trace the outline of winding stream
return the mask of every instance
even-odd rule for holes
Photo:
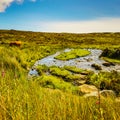
[[[108,67],[101,65],[107,61],[105,61],[100,59],[99,56],[101,55],[102,51],[103,50],[95,49],[86,49],[91,52],[91,54],[87,56],[83,57],[81,57],[65,61],[54,59],[54,57],[58,55],[62,52],[67,52],[71,50],[72,49],[65,49],[64,51],[60,51],[55,53],[55,54],[48,56],[42,59],[37,61],[34,66],[40,65],[53,66],[53,65],[61,67],[66,66],[64,65],[71,66],[75,66],[79,68],[90,70],[97,72],[99,71],[97,70],[96,70],[92,67],[90,66],[95,63],[96,64],[100,65],[102,69],[102,71],[114,71],[112,70],[120,71],[120,65],[116,64],[115,66],[110,66]],[[38,73],[34,70],[30,70],[30,72],[28,73],[32,74],[36,74]]]

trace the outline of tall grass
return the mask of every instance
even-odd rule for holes
[[[11,120],[9,119],[16,120],[100,120],[98,119],[105,120],[119,120],[120,118],[120,112],[119,108],[120,106],[120,102],[116,102],[116,101],[109,98],[103,99],[101,99],[101,107],[99,112],[99,106],[97,102],[98,98],[85,98],[78,96],[71,94],[73,93],[68,93],[62,92],[59,90],[55,90],[48,88],[41,88],[37,81],[28,80],[24,75],[24,77],[20,79],[16,78],[15,79],[11,79],[7,73],[5,77],[0,76],[0,86],[1,84],[0,91],[0,119],[7,120]]]
[[[55,52],[59,49],[63,49],[64,47],[95,48],[104,48],[108,46],[111,48],[118,48],[120,41],[120,33],[116,33],[86,34],[64,34],[66,33],[59,34],[55,33],[51,34],[47,33],[37,33],[31,32],[13,31],[15,30],[8,31],[0,31],[0,120],[120,120],[120,102],[110,98],[105,98],[107,99],[102,98],[100,102],[100,109],[99,106],[99,101],[98,103],[99,98],[85,98],[78,95],[73,94],[74,87],[70,84],[63,82],[61,83],[60,78],[44,76],[37,79],[29,79],[27,75],[29,68],[33,65],[35,61],[42,58]],[[107,79],[113,76],[112,78],[113,82],[117,77],[111,74],[105,75],[107,74],[101,74],[100,81],[104,78],[106,78],[106,85],[109,86]],[[10,44],[11,41],[18,41],[16,40],[22,41],[22,45],[20,47],[14,46],[11,47]],[[50,80],[56,89],[49,87],[45,88],[40,85],[45,83]],[[91,74],[90,84],[94,84],[99,81],[95,80],[99,78]],[[116,80],[114,85],[120,85]],[[72,68],[68,68],[72,70],[79,71]]]

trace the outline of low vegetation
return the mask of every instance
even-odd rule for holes
[[[107,49],[104,49],[100,57],[101,57],[107,61],[110,62],[120,63],[120,48],[119,48],[114,49],[116,48],[112,49],[105,48]]]
[[[102,59],[106,61],[111,63],[115,63],[120,64],[120,60],[116,59],[114,59],[106,57],[102,57]]]
[[[56,76],[51,75],[47,76],[49,75],[43,75],[39,77],[36,79],[36,80],[41,87],[54,89],[58,89],[64,92],[66,92],[75,94],[79,95],[78,94],[80,95],[80,91],[79,91],[78,87],[74,86],[70,83],[65,81],[61,78]]]
[[[82,74],[87,75],[91,72],[93,71],[84,70],[79,68],[78,68],[74,66],[64,66],[65,69],[70,71],[74,73],[76,73],[80,74],[78,73]]]
[[[55,57],[56,59],[63,60],[68,60],[76,58],[85,56],[90,54],[90,52],[86,50],[80,49],[74,49],[68,52],[61,53],[61,54]]]
[[[101,98],[101,100],[92,97],[88,98],[83,97],[78,85],[74,86],[73,81],[83,80],[83,75],[87,85],[88,84],[93,85],[100,89],[109,89],[114,91],[119,98],[120,95],[120,73],[116,72],[100,72],[98,75],[90,71],[86,71],[79,69],[75,67],[67,66],[61,68],[53,66],[52,67],[48,67],[44,65],[36,68],[40,76],[35,76],[31,78],[28,76],[28,72],[35,62],[35,61],[43,58],[46,56],[53,54],[57,51],[67,48],[73,48],[77,49],[84,48],[97,48],[101,49],[110,48],[108,49],[115,52],[120,46],[120,33],[103,33],[83,34],[51,33],[30,32],[11,30],[0,30],[0,119],[3,120],[66,120],[120,120],[120,101],[118,97],[116,101],[116,99],[106,98]],[[106,55],[101,55],[107,59],[114,59],[113,55],[108,54]],[[75,57],[79,56],[77,52],[78,51],[74,51]],[[117,61],[120,61],[119,57],[115,57]]]
[[[104,89],[104,90],[108,89],[106,90],[111,90],[115,91],[116,95],[119,96],[120,96],[120,73],[119,73],[115,71],[111,72],[101,72],[97,75],[98,74],[91,74],[91,75],[86,83],[89,84],[95,85],[96,86],[102,90]]]

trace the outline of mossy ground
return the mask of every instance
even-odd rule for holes
[[[63,60],[68,60],[80,57],[86,56],[90,54],[90,52],[86,50],[80,49],[74,49],[68,52],[61,53],[61,54],[55,57],[56,59]]]

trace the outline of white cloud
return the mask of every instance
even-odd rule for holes
[[[36,2],[36,0],[29,0],[32,2]]]
[[[98,32],[120,32],[120,18],[100,18],[100,19],[84,21],[50,21],[52,22],[48,21],[39,23],[34,26],[35,27],[36,25],[36,29],[38,32],[41,27],[42,29],[42,31],[49,32],[62,32],[77,33],[83,33]]]
[[[6,8],[10,6],[10,4],[15,0],[4,0],[0,1],[0,12],[4,12]]]
[[[10,6],[12,2],[17,1],[15,2],[21,3],[25,0],[0,0],[0,12],[4,12],[6,8]]]

